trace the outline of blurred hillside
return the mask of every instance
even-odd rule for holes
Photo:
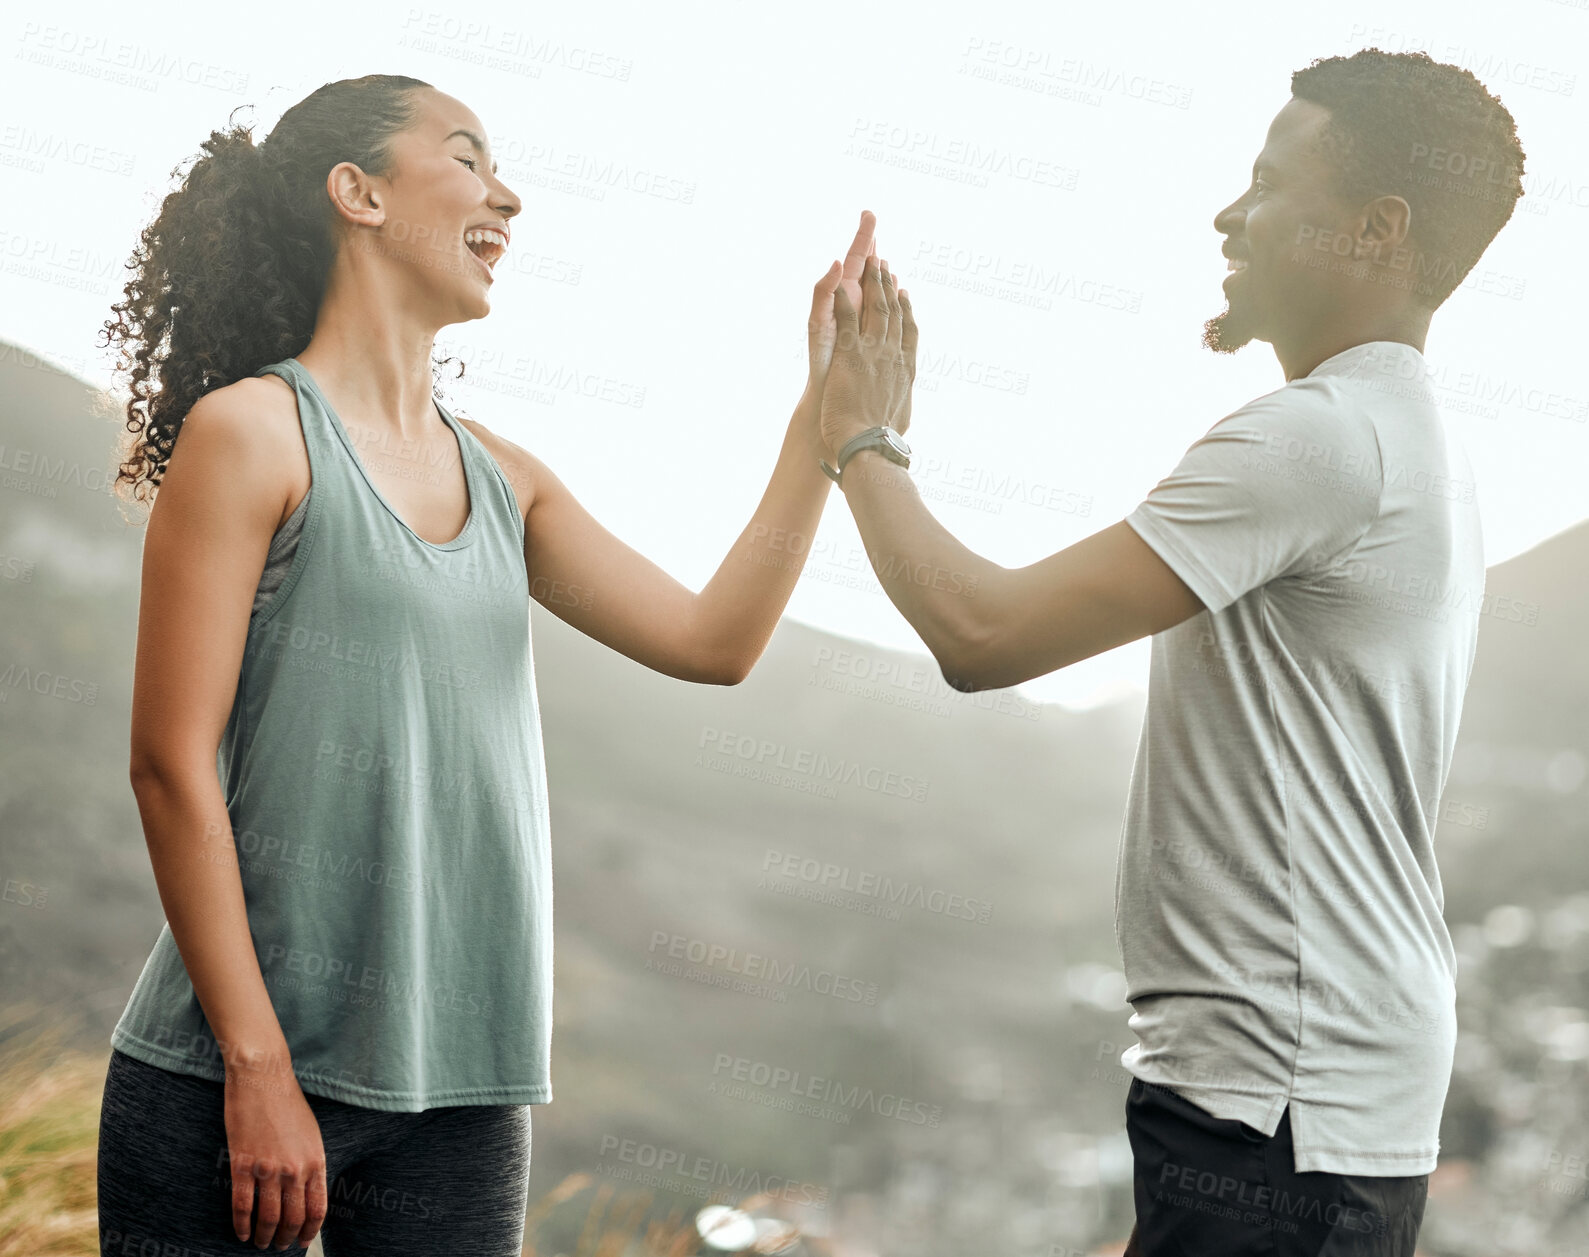
[[[553,807],[557,913],[555,1103],[537,1109],[533,1196],[579,1170],[620,1180],[630,1167],[603,1150],[624,1139],[826,1188],[826,1208],[787,1211],[815,1232],[841,1234],[864,1251],[1064,1257],[1125,1236],[1130,1220],[1120,1052],[1130,1043],[1112,930],[1114,860],[1141,703],[1077,713],[1030,705],[1010,691],[963,696],[947,689],[929,656],[886,651],[786,621],[743,686],[695,687],[650,672],[595,644],[535,607],[533,632]],[[1425,1232],[1432,1253],[1501,1252],[1545,1191],[1559,1227],[1585,1226],[1583,1204],[1533,1161],[1580,1150],[1560,1114],[1584,1112],[1585,1005],[1589,1002],[1589,863],[1585,862],[1589,667],[1582,648],[1589,526],[1581,526],[1491,570],[1480,645],[1439,832],[1448,917],[1464,951],[1464,1048],[1442,1139],[1447,1149]],[[18,350],[0,346],[0,882],[0,1005],[40,1006],[82,1046],[100,1052],[163,921],[126,772],[142,530],[108,494],[118,418],[91,389]],[[862,1000],[805,989],[722,989],[729,962],[690,964],[692,943],[839,976]],[[775,1068],[839,1084],[816,1102],[752,1080]],[[833,785],[801,767],[818,755],[856,766],[856,779]],[[870,890],[883,879],[912,888],[898,906]],[[865,1104],[866,1089],[902,1102]]]

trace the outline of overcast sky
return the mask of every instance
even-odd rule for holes
[[[1200,347],[1201,323],[1223,307],[1217,210],[1239,195],[1295,68],[1367,45],[1427,52],[1475,71],[1514,113],[1528,158],[1524,201],[1463,286],[1435,316],[1426,350],[1450,425],[1467,443],[1477,470],[1491,565],[1585,519],[1589,432],[1583,309],[1589,182],[1581,137],[1589,130],[1589,0],[1453,8],[1435,3],[1315,6],[885,4],[496,6],[288,3],[259,6],[103,5],[27,6],[2,27],[7,73],[0,82],[0,249],[5,271],[0,334],[110,387],[95,335],[120,291],[122,265],[180,163],[241,103],[261,140],[285,108],[325,81],[375,72],[412,74],[465,101],[485,123],[503,177],[525,202],[485,320],[444,329],[441,342],[470,362],[476,387],[454,386],[457,407],[543,457],[604,524],[693,588],[705,583],[746,522],[763,489],[804,376],[804,325],[812,283],[849,241],[862,207],[878,214],[880,250],[910,290],[923,332],[912,426],[917,481],[934,514],[976,551],[1011,567],[1034,561],[1122,518],[1219,417],[1285,381],[1267,344],[1219,358]],[[837,491],[787,615],[856,638],[920,650],[916,636],[876,585]],[[1146,641],[1023,686],[1035,698],[1084,704],[1146,683]]]

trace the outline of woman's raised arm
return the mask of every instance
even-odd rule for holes
[[[525,559],[532,597],[581,632],[656,671],[693,682],[732,685],[744,679],[764,651],[800,575],[832,483],[817,464],[825,452],[820,433],[821,398],[834,341],[833,293],[842,283],[857,303],[865,258],[875,250],[875,216],[866,211],[842,265],[836,262],[814,285],[808,325],[808,384],[792,415],[769,483],[751,518],[704,589],[693,592],[601,525],[539,458],[471,422],[471,427],[505,466],[511,482],[524,487],[521,503],[526,512]],[[710,494],[710,482],[681,485],[658,493]]]

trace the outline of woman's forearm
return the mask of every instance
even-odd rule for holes
[[[203,769],[144,770],[135,777],[134,787],[154,874],[166,918],[228,1074],[264,1074],[291,1068],[284,1035],[265,986],[249,925],[230,819],[211,763]]]
[[[697,598],[695,624],[700,643],[711,656],[739,660],[738,674],[747,674],[764,651],[800,575],[832,483],[817,465],[822,448],[817,435],[821,399],[808,391],[796,406],[768,485],[749,523]]]

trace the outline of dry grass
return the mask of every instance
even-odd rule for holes
[[[96,1166],[99,1108],[108,1057],[64,1049],[62,1029],[50,1026],[42,1010],[7,1009],[0,1017],[0,1254],[26,1254],[49,1257],[98,1253]]]

